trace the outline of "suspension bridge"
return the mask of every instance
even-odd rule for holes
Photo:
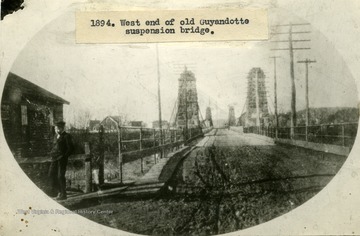
[[[279,127],[276,115],[269,110],[267,89],[265,83],[265,73],[259,68],[252,68],[247,75],[248,89],[245,105],[240,116],[236,119],[233,106],[229,106],[228,119],[222,126],[215,128],[210,106],[206,107],[206,114],[205,119],[201,112],[199,104],[199,96],[205,95],[198,92],[195,73],[185,67],[178,80],[178,93],[169,122],[159,122],[159,128],[132,127],[124,126],[117,120],[111,117],[104,119],[98,133],[73,132],[72,135],[77,145],[84,148],[79,148],[79,153],[71,158],[71,162],[80,162],[85,160],[82,175],[77,174],[78,170],[74,171],[69,170],[67,176],[72,186],[82,186],[83,191],[70,193],[69,198],[62,203],[68,206],[78,206],[92,199],[137,196],[145,196],[167,192],[181,193],[196,192],[199,188],[183,182],[188,179],[196,179],[194,169],[198,168],[198,163],[211,156],[211,152],[222,150],[244,150],[243,156],[237,157],[247,159],[254,155],[258,158],[266,159],[275,153],[284,153],[281,155],[302,157],[310,154],[316,156],[316,152],[321,151],[325,155],[334,155],[347,156],[356,135],[355,131],[356,123],[347,123],[334,125],[312,125],[296,127],[292,137],[290,127]],[[231,152],[225,155],[224,160],[210,159],[214,162],[209,168],[213,165],[218,166],[220,172],[226,173],[227,165],[223,162],[228,158],[233,158]],[[178,181],[176,175],[183,176],[184,180]],[[107,122],[113,123],[112,128],[108,128]],[[335,172],[331,172],[330,176],[334,176]],[[288,145],[285,150],[283,145]],[[264,168],[260,163],[259,168]]]

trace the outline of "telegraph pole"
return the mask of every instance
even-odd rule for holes
[[[276,128],[275,133],[276,131],[275,137],[278,138],[278,129],[279,125],[278,118],[277,101],[277,86],[276,63],[276,59],[281,57],[272,56],[274,57],[269,57],[272,58],[273,58],[274,64],[274,107],[275,113],[275,126]]]
[[[295,84],[294,67],[294,58],[292,36],[292,26],[290,23],[289,32],[289,42],[290,62],[290,66],[291,86],[291,134],[290,132],[291,137],[294,137],[294,128],[296,125],[296,118],[297,120],[296,113],[296,88]]]
[[[260,126],[260,118],[259,101],[259,96],[258,79],[258,69],[256,69],[255,80],[256,85],[255,83],[256,100],[256,126]]]
[[[296,127],[296,89],[295,85],[294,64],[294,51],[297,50],[308,50],[311,48],[307,47],[293,47],[293,43],[300,42],[307,42],[311,41],[307,39],[303,39],[299,40],[293,39],[293,35],[296,34],[307,34],[312,32],[310,31],[293,31],[293,27],[296,26],[301,26],[310,25],[309,23],[305,23],[295,24],[291,23],[289,24],[275,25],[278,27],[289,27],[289,28],[288,32],[276,32],[272,34],[277,35],[288,35],[288,40],[280,40],[270,41],[273,42],[288,42],[288,48],[278,48],[270,49],[274,51],[281,50],[288,50],[290,55],[290,67],[291,89],[291,121],[290,134],[291,138],[293,138],[295,133],[294,131],[294,127]]]
[[[157,66],[158,84],[158,103],[159,121],[159,127],[160,131],[159,132],[160,136],[160,140],[159,145],[160,147],[163,143],[162,126],[162,121],[161,104],[161,100],[160,83],[160,76],[159,61],[159,57],[158,44],[156,44],[156,48],[157,62]],[[162,156],[162,152],[161,152],[160,156],[161,158]]]
[[[185,84],[184,82],[185,86],[185,140],[186,138],[185,142],[188,138],[188,133],[189,135],[188,128],[189,128],[188,125],[188,78],[189,77],[185,76]],[[187,70],[187,66],[185,66],[185,73]]]
[[[308,77],[308,65],[312,63],[316,63],[316,61],[314,60],[307,59],[303,61],[298,61],[298,63],[304,63],[305,65],[306,70],[305,83],[305,90],[306,108],[306,141],[308,141],[308,135],[309,117],[309,94]]]

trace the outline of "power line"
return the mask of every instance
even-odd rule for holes
[[[160,77],[161,79],[160,73],[159,56],[158,44],[156,44],[156,53],[157,67],[158,85],[158,111],[159,119],[160,139],[160,143],[158,144],[162,145],[163,143],[162,126],[162,120],[161,103],[161,99],[160,82]],[[163,157],[163,153],[161,152],[160,156]]]
[[[303,41],[294,41],[293,36],[295,34],[307,34],[312,32],[310,31],[293,31],[293,26],[300,26],[311,25],[308,23],[289,23],[291,24],[286,24],[276,25],[276,27],[288,27],[288,32],[276,32],[271,34],[275,35],[279,35],[284,34],[288,35],[288,40],[284,41],[289,43],[288,48],[274,48],[270,50],[273,51],[288,50],[290,55],[290,60],[291,94],[291,122],[290,135],[292,139],[294,136],[294,128],[296,125],[296,91],[295,82],[294,61],[294,51],[297,50],[308,50],[312,48],[308,47],[294,47],[293,44],[299,42],[305,42]]]
[[[277,81],[276,66],[276,62],[277,58],[281,58],[280,57],[272,56],[274,57],[269,57],[273,59],[274,63],[274,104],[273,102],[274,108],[275,119],[276,133],[276,139],[278,136],[278,124],[279,126],[278,117],[277,100]]]
[[[316,61],[315,60],[305,59],[307,60],[299,61],[297,62],[305,64],[306,72],[305,84],[306,88],[305,89],[306,107],[306,138],[308,137],[307,132],[308,134],[309,117],[309,94],[308,77],[308,65],[312,63],[316,63]]]
[[[167,127],[170,127],[173,122],[173,118],[175,111],[176,109],[177,111],[178,103],[178,98],[179,100],[178,96],[174,104],[173,110],[170,117],[169,122],[169,126]],[[175,119],[176,121],[176,118],[177,114],[176,114]]]

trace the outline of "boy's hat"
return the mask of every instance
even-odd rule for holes
[[[64,127],[65,126],[65,122],[63,121],[58,121],[55,125],[59,127]]]

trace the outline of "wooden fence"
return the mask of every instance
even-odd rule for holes
[[[202,135],[202,129],[189,129],[187,139],[183,130],[177,129],[162,129],[164,130],[136,127],[121,127],[117,130],[107,130],[102,127],[96,132],[90,132],[86,130],[72,129],[66,131],[71,134],[75,148],[73,155],[69,157],[66,175],[67,183],[67,187],[75,191],[88,192],[95,190],[93,182],[97,182],[92,177],[96,171],[96,177],[100,186],[106,181],[112,181],[123,182],[123,174],[129,174],[129,169],[123,170],[124,163],[128,167],[138,168],[134,177],[141,175],[166,154],[194,139]],[[17,159],[18,162],[24,169],[29,170],[34,177],[28,176],[38,185],[45,186],[47,177],[46,173],[51,161],[51,157],[38,157]],[[41,176],[37,170],[41,170]]]
[[[294,127],[294,135],[291,139],[290,127],[279,127],[276,131],[276,127],[260,127],[256,126],[248,127],[244,127],[244,133],[254,133],[274,138],[299,140],[317,143],[329,144],[347,147],[352,147],[356,137],[358,125],[357,121],[356,123],[323,124],[319,125],[299,126]]]
[[[186,135],[183,130],[179,129],[162,129],[164,130],[149,128],[120,126],[115,130],[107,130],[101,125],[99,131],[90,133],[85,130],[70,130],[75,146],[76,155],[83,155],[83,160],[85,160],[85,169],[84,178],[87,186],[92,182],[91,177],[93,168],[98,169],[98,185],[104,184],[105,176],[105,157],[110,156],[113,164],[117,166],[116,176],[122,184],[124,175],[123,165],[127,163],[139,160],[140,164],[141,173],[144,172],[144,157],[153,156],[155,163],[169,152],[202,135],[202,128],[197,128],[189,129],[186,140]],[[85,186],[85,192],[91,190]],[[117,159],[116,163],[113,159]]]

